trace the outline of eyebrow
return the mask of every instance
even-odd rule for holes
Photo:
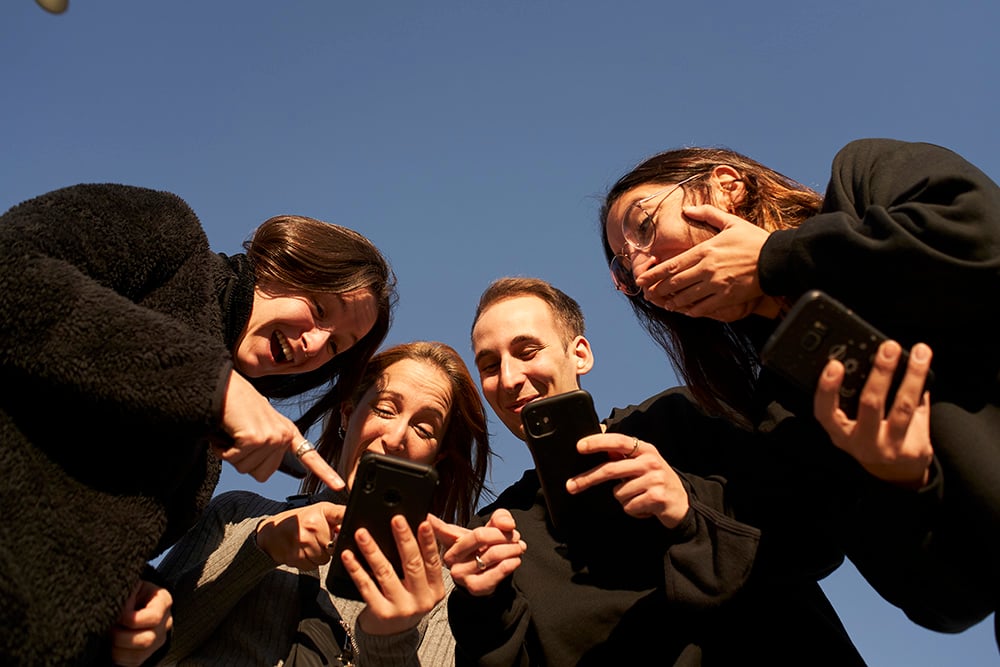
[[[387,389],[378,392],[377,396],[380,398],[387,398],[394,399],[398,402],[405,402],[406,399],[404,395],[399,392]],[[425,410],[429,410],[443,421],[448,417],[448,411],[441,411],[435,406],[426,406],[416,413],[418,414]]]
[[[528,342],[539,342],[539,340],[536,336],[525,334],[521,334],[511,339],[510,343],[512,346],[522,344]],[[475,356],[474,360],[477,364],[481,357],[490,354],[496,354],[491,350],[483,350]]]

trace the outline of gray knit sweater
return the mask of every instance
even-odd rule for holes
[[[174,598],[174,627],[171,648],[163,664],[186,666],[201,665],[281,665],[290,648],[293,633],[300,619],[298,584],[301,576],[320,577],[321,604],[332,604],[350,629],[358,652],[354,659],[359,666],[431,666],[454,665],[454,643],[447,617],[447,605],[442,601],[414,630],[395,635],[377,636],[364,633],[357,621],[365,603],[332,596],[325,588],[327,565],[310,572],[275,564],[255,543],[256,528],[261,520],[291,508],[291,504],[267,499],[249,492],[233,491],[214,497],[201,521],[168,553],[158,568],[170,583]],[[454,584],[445,570],[446,599]],[[329,495],[321,499],[342,503],[345,497]]]

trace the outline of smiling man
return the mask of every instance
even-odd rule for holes
[[[570,391],[579,388],[579,376],[589,372],[594,362],[589,342],[584,336],[584,319],[578,304],[571,298],[544,282],[524,278],[496,281],[484,294],[478,307],[472,332],[472,342],[484,396],[497,415],[513,434],[524,440],[520,414],[524,405],[531,400]]]
[[[839,665],[864,664],[809,568],[813,555],[803,556],[803,543],[768,559],[755,579],[760,529],[732,517],[726,477],[731,471],[749,479],[759,479],[752,436],[700,411],[681,387],[658,393],[640,405],[614,411],[604,423],[605,432],[582,439],[576,447],[582,453],[603,455],[606,460],[566,484],[575,493],[609,481],[617,503],[588,514],[583,529],[554,533],[535,469],[529,470],[471,521],[466,531],[457,531],[444,557],[456,586],[449,598],[449,621],[456,639],[456,665],[556,665],[605,664],[724,665],[753,663]],[[577,302],[547,282],[529,277],[507,277],[491,282],[480,298],[470,336],[484,396],[506,428],[524,441],[521,412],[528,402],[580,388],[580,378],[593,368],[594,356],[584,332],[584,317]],[[740,505],[752,513],[760,506],[744,483]],[[822,552],[823,568],[840,563],[839,553]],[[795,536],[806,532],[798,522]],[[782,581],[769,576],[779,571]]]

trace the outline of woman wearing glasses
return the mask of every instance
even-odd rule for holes
[[[826,195],[820,194],[743,155],[722,149],[688,148],[657,154],[638,165],[611,187],[601,211],[602,241],[616,287],[627,295],[638,319],[666,353],[701,405],[745,427],[768,433],[808,467],[844,451],[859,463],[850,479],[828,479],[833,490],[848,491],[843,508],[827,502],[848,554],[879,592],[924,627],[954,633],[977,623],[993,611],[1000,589],[1000,406],[1000,353],[994,341],[1000,314],[994,305],[1000,290],[1000,188],[980,170],[950,150],[929,144],[870,138],[850,143],[836,155]],[[856,421],[838,409],[837,394],[846,371],[838,361],[827,365],[814,397],[799,397],[760,367],[759,349],[797,296],[812,288],[825,290],[896,340],[881,346]],[[891,406],[887,401],[889,380],[901,355],[901,344],[912,349],[904,383]],[[934,404],[922,389],[934,348]]]

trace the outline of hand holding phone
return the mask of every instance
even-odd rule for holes
[[[888,337],[844,305],[820,290],[812,290],[800,297],[772,334],[761,351],[760,355],[763,366],[773,371],[810,396],[814,394],[822,371],[831,359],[837,359],[844,365],[845,373],[839,394],[839,406],[850,419],[856,418],[860,394],[870,374],[878,348]],[[886,405],[891,405],[906,370],[909,354],[903,350],[895,370]],[[934,373],[928,373],[925,389],[930,387]]]
[[[327,577],[327,588],[336,595],[357,600],[361,599],[360,593],[343,565],[341,554],[346,548],[352,550],[366,571],[371,575],[371,567],[356,548],[355,533],[360,528],[366,528],[399,577],[404,578],[403,569],[390,522],[394,515],[403,515],[414,533],[430,511],[438,477],[436,470],[431,466],[369,451],[362,455],[348,500]]]

